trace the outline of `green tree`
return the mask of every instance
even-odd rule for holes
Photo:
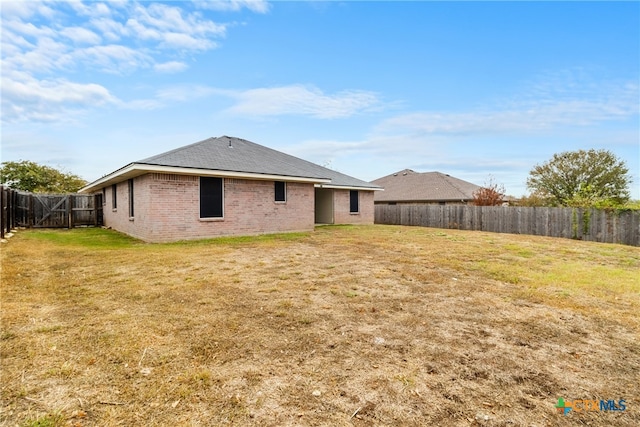
[[[0,183],[15,189],[25,191],[37,193],[71,193],[76,192],[81,188],[86,185],[86,181],[74,174],[63,172],[57,169],[30,161],[8,161],[2,163],[0,169]]]
[[[624,161],[620,160],[611,151],[590,149],[586,150],[571,151],[554,154],[552,159],[540,165],[536,165],[530,172],[527,181],[527,186],[532,192],[540,197],[548,199],[551,205],[562,206],[594,206],[600,204],[605,204],[614,206],[626,203],[630,199],[629,186],[631,178],[628,174],[629,170]]]

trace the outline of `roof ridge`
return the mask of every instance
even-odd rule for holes
[[[466,197],[466,196],[462,190],[456,182],[454,182],[455,178],[454,179],[450,179],[448,178],[453,178],[449,175],[444,174],[442,178],[445,181],[450,185],[456,190],[464,197]]]

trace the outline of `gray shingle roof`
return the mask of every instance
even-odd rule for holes
[[[240,173],[264,175],[272,176],[281,176],[284,182],[289,178],[303,178],[311,182],[315,180],[325,186],[369,189],[373,190],[380,189],[377,185],[331,170],[307,161],[240,138],[222,136],[201,141],[134,162],[86,186],[82,191],[94,191],[112,183],[144,173],[140,171],[136,172],[137,166],[144,166],[145,171],[153,170],[154,166],[161,167]],[[332,180],[327,185],[326,180]]]
[[[438,172],[433,172],[419,173],[409,169],[405,170],[374,180],[373,183],[378,185],[384,187],[385,192],[376,192],[374,195],[374,202],[414,202],[437,201],[467,201],[473,199],[473,192],[482,187],[463,180]]]
[[[307,167],[306,162],[294,157],[242,139],[223,136],[216,138],[211,138],[185,146],[144,159],[133,162],[139,164],[203,169],[276,175],[315,178],[328,178],[326,173],[322,173],[314,168]]]
[[[246,140],[234,137],[223,136],[216,138],[211,138],[147,158],[133,163],[143,164],[216,170],[296,177],[330,179],[332,186],[360,187],[374,189],[379,187],[375,185],[281,152]]]

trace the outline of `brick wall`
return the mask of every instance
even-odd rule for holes
[[[358,190],[359,202],[359,213],[350,213],[350,191],[335,189],[334,192],[334,224],[374,224],[374,203],[373,199],[374,195],[373,191]]]
[[[134,179],[135,215],[133,219],[128,216],[128,189],[127,180],[118,184],[118,208],[113,212],[111,204],[111,187],[107,188],[106,201],[104,217],[105,225],[146,241],[155,242],[195,239],[228,235],[240,235],[313,230],[314,224],[314,184],[296,183],[286,183],[286,203],[274,202],[274,182],[238,179],[224,179],[224,219],[200,219],[199,204],[199,178],[192,176],[150,173]]]
[[[129,217],[129,192],[128,179],[116,184],[117,202],[117,209],[113,205],[113,186],[107,186],[106,193],[103,202],[103,217],[104,225],[138,238],[144,239],[145,234],[143,230],[140,230],[140,225],[145,223],[146,218],[148,217],[149,195],[146,189],[147,183],[149,179],[147,174],[133,179],[134,185],[134,218]]]

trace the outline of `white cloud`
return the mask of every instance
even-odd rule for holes
[[[105,87],[96,83],[73,83],[73,72],[84,71],[83,76],[98,79],[100,73],[126,75],[141,69],[153,70],[160,73],[176,73],[189,68],[185,59],[190,54],[218,48],[218,40],[225,37],[228,24],[215,22],[204,15],[202,10],[193,10],[193,3],[158,3],[115,1],[106,2],[70,0],[62,2],[3,2],[0,11],[2,29],[2,104],[4,121],[41,120],[46,121],[104,104],[104,102],[82,102],[83,98],[74,100],[73,94],[91,95],[93,100],[107,100],[125,108],[158,108],[165,104],[161,98],[126,102],[113,100]],[[232,2],[225,6],[234,10],[245,8],[262,13],[268,9],[266,2],[253,2]],[[69,95],[57,100],[49,93],[52,89],[69,91]],[[26,95],[29,84],[35,90],[45,91],[35,100]]]
[[[516,133],[522,135],[555,129],[566,126],[588,126],[603,122],[626,119],[639,113],[639,89],[636,83],[625,83],[614,86],[610,85],[590,89],[589,93],[538,93],[536,98],[528,96],[512,101],[499,103],[481,110],[461,112],[416,112],[398,116],[383,121],[377,128],[377,132],[390,133],[401,131],[429,134],[473,134],[478,135]]]
[[[323,140],[313,139],[300,142],[286,148],[286,152],[299,157],[307,159],[312,159],[319,163],[324,163],[331,160],[335,157],[340,156],[345,156],[357,153],[370,152],[375,149],[373,141],[351,141]]]
[[[218,44],[206,38],[196,38],[191,35],[182,33],[175,33],[167,32],[163,33],[161,47],[172,49],[182,49],[194,51],[204,51],[218,47]]]
[[[245,8],[257,13],[265,13],[270,10],[270,6],[268,2],[263,0],[212,0],[210,1],[200,1],[196,3],[200,7],[213,10],[226,11],[239,11],[244,8]]]
[[[28,18],[36,14],[49,17],[54,14],[53,10],[46,5],[45,3],[33,1],[2,1],[0,5],[0,13],[3,20],[11,17]]]
[[[155,110],[164,107],[165,105],[164,103],[156,99],[138,99],[130,101],[121,102],[117,104],[124,109],[133,110]]]
[[[112,8],[116,8],[121,6],[125,3],[121,1],[109,0],[108,5],[103,2],[85,2],[81,0],[67,0],[68,5],[79,15],[83,16],[94,17],[108,16],[112,15]]]
[[[176,85],[157,90],[152,98],[142,99],[138,99],[127,101],[119,101],[118,105],[123,108],[133,110],[155,110],[166,106],[172,104],[191,101],[218,93],[222,93],[223,91],[209,87],[200,85]]]
[[[29,4],[29,2],[21,2],[16,1],[12,2],[3,2],[0,5],[0,12],[3,19],[10,17],[14,17],[27,18],[33,15],[35,12],[34,4]]]
[[[332,95],[325,94],[315,86],[291,85],[281,87],[253,89],[240,92],[230,92],[229,95],[236,99],[237,103],[228,110],[229,113],[259,117],[282,115],[301,115],[324,119],[342,118],[379,108],[381,103],[376,94],[371,92],[352,90],[342,91]]]
[[[97,44],[101,42],[101,37],[92,31],[86,29],[81,27],[68,27],[61,30],[60,33],[74,42],[78,44]]]
[[[20,54],[25,50],[31,49],[35,46],[22,36],[17,34],[5,28],[1,35],[2,51],[5,57],[13,57]]]
[[[21,35],[30,38],[49,37],[53,37],[57,34],[53,29],[43,26],[44,27],[39,27],[29,22],[24,22],[16,19],[8,20],[3,19],[3,26],[5,31],[10,31]]]
[[[85,104],[96,104],[100,105],[114,100],[108,90],[102,86],[95,84],[83,84],[75,83],[60,79],[55,80],[44,80],[36,82],[30,82],[26,84],[22,82],[13,81],[9,81],[5,89],[6,93],[22,99],[29,103],[51,102],[56,103]]]
[[[31,45],[29,49],[20,49],[15,45],[9,46],[9,52],[3,51],[3,71],[18,70],[41,74],[47,73],[55,69],[59,69],[68,65],[69,58],[62,58],[69,49],[66,44],[49,37],[39,37],[36,45]]]
[[[100,17],[100,18],[91,19],[88,24],[101,32],[102,37],[112,42],[119,41],[122,37],[125,32],[125,26],[121,23],[109,18]]]
[[[132,19],[128,19],[125,25],[126,31],[130,34],[135,34],[139,38],[143,40],[161,40],[162,38],[161,32],[154,28],[146,27],[136,19],[130,18]]]
[[[143,51],[130,48],[122,45],[113,44],[111,45],[100,45],[76,50],[68,55],[73,60],[85,63],[91,63],[92,67],[101,69],[104,72],[114,74],[124,74],[135,71],[136,69],[149,67],[153,63],[153,59]]]
[[[161,89],[156,92],[156,96],[159,100],[173,102],[182,102],[199,98],[210,96],[214,94],[224,94],[225,91],[201,85],[178,85]]]
[[[35,7],[36,3],[27,7],[10,7],[9,14],[2,13],[3,67],[19,70],[30,70],[35,73],[41,74],[55,70],[70,70],[80,68],[96,68],[102,71],[119,74],[153,66],[158,58],[163,57],[162,63],[177,61],[187,52],[200,52],[218,47],[215,39],[225,37],[226,25],[217,23],[203,17],[200,12],[192,12],[178,7],[155,3],[100,3],[72,1],[56,4],[55,17],[48,25],[35,24],[47,9]],[[64,25],[73,20],[74,25]],[[165,70],[160,65],[157,70]],[[93,48],[88,50],[87,45]]]
[[[172,39],[183,40],[187,38],[196,40],[200,43],[188,43],[198,50],[214,47],[209,42],[208,38],[213,36],[222,37],[226,31],[226,26],[202,19],[201,15],[197,13],[183,13],[182,9],[161,4],[152,3],[147,8],[139,5],[134,9],[133,17],[127,21],[127,25],[142,38],[166,42],[168,47],[173,47],[168,41]],[[180,45],[178,47],[189,47]]]
[[[122,102],[122,107],[134,109],[154,109],[178,102],[185,102],[216,95],[223,98],[229,98],[236,101],[235,105],[226,110],[227,113],[257,118],[269,116],[284,115],[301,115],[321,119],[343,118],[380,108],[380,101],[374,93],[352,90],[339,92],[333,95],[328,95],[314,87],[295,85],[273,88],[261,88],[242,91],[237,91],[193,84],[184,84],[158,89],[153,98]],[[160,65],[168,72],[181,69],[182,63],[175,62]]]
[[[170,61],[163,63],[155,63],[154,68],[157,72],[166,73],[176,73],[181,72],[187,69],[189,67],[186,63],[179,61]]]
[[[105,87],[97,84],[81,84],[59,78],[38,80],[26,73],[12,73],[8,76],[3,76],[2,119],[4,123],[27,121],[59,121],[72,120],[72,116],[85,108],[114,103],[118,101]]]
[[[94,16],[100,16],[111,15],[111,11],[107,5],[103,3],[97,3],[93,5],[95,11]],[[117,2],[113,1],[110,3],[114,4]]]

